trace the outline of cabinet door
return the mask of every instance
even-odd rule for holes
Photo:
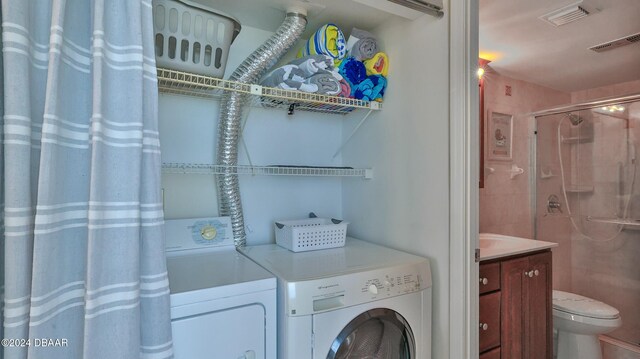
[[[552,359],[553,334],[552,331],[552,309],[551,292],[552,288],[551,257],[551,252],[537,254],[529,257],[529,269],[534,271],[533,277],[526,277],[525,281],[527,284],[526,288],[528,301],[528,309],[525,319],[525,326],[528,338],[525,342],[525,350],[528,355],[526,358],[531,359]]]
[[[480,278],[479,287],[479,293],[482,294],[494,291],[500,289],[500,265],[499,261],[494,263],[486,264],[481,264],[479,267],[479,274]]]
[[[525,325],[525,314],[527,306],[526,299],[526,278],[525,273],[529,268],[529,261],[528,257],[523,257],[502,262],[501,281],[502,304],[501,307],[501,356],[505,358],[514,359],[527,359],[523,352],[525,340],[526,340],[524,331]]]
[[[496,292],[480,296],[479,305],[479,318],[480,322],[479,337],[479,351],[482,352],[500,346],[500,292]]]
[[[479,359],[501,359],[500,350],[500,348],[499,347],[487,352],[480,355]]]

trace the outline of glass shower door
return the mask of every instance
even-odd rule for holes
[[[560,244],[554,251],[554,288],[579,294],[607,303],[620,311],[623,324],[609,336],[640,347],[640,261],[640,177],[639,173],[640,137],[640,101],[610,105],[537,117],[536,156],[536,238]]]

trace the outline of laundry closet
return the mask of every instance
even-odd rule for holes
[[[432,358],[448,357],[449,340],[449,39],[448,1],[443,6],[444,17],[425,14],[383,0],[316,0],[308,2],[289,2],[281,0],[198,0],[201,4],[237,19],[241,28],[230,48],[223,79],[227,79],[240,63],[267,40],[284,20],[285,10],[292,4],[306,9],[308,22],[301,37],[276,65],[280,66],[295,58],[298,51],[320,26],[331,23],[339,27],[347,38],[354,27],[368,31],[377,37],[378,46],[389,58],[388,86],[382,102],[348,109],[345,114],[322,110],[328,105],[318,105],[310,112],[299,106],[268,107],[261,104],[259,95],[252,105],[244,107],[238,153],[239,183],[247,245],[275,243],[273,221],[304,218],[312,211],[322,217],[340,218],[349,222],[348,235],[429,258],[433,277]],[[160,70],[159,122],[162,153],[164,213],[166,220],[218,216],[218,188],[215,170],[221,100],[213,96],[203,96],[195,91],[177,91],[170,80],[178,75]]]

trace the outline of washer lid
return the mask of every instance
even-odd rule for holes
[[[167,265],[172,306],[181,305],[234,296],[276,288],[276,278],[261,267],[242,255],[233,248],[226,250],[221,250],[213,252],[179,256],[167,258]]]
[[[609,305],[599,301],[576,294],[557,290],[553,290],[553,308],[565,312],[582,316],[604,319],[614,319],[619,317],[619,311],[615,308]]]
[[[417,263],[429,263],[425,258],[353,238],[347,237],[344,247],[324,249],[304,252],[294,252],[274,244],[241,247],[239,250],[254,261],[284,281],[289,283],[306,281],[324,278],[329,278],[343,275],[366,272],[378,269],[397,267],[411,267]],[[431,274],[428,268],[426,273],[422,273],[424,288],[431,287],[432,283]]]

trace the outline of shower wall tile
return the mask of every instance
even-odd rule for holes
[[[553,262],[553,288],[566,291],[572,291],[572,267],[571,263],[572,249],[571,230],[564,214],[543,215],[538,216],[538,238],[544,238],[544,240],[554,242],[560,245],[552,249],[553,254],[552,258]]]
[[[553,272],[552,285],[554,289],[556,289],[571,292],[572,288],[572,272],[570,262],[571,264],[571,247],[568,245],[563,245],[552,249],[552,264]]]
[[[580,103],[602,98],[615,97],[640,93],[640,80],[626,82],[597,88],[584,90],[571,93],[571,103]]]
[[[494,168],[496,170],[492,175],[485,171],[485,188],[480,190],[480,231],[531,238],[534,236],[531,208],[531,190],[529,178],[532,174],[530,159],[530,153],[531,143],[534,139],[535,119],[527,114],[538,110],[570,103],[571,99],[570,94],[500,75],[492,71],[488,71],[485,75],[485,110],[499,112],[513,115],[513,160],[508,162],[494,161],[488,161],[485,154],[485,166]],[[524,174],[511,179],[508,171],[513,163],[524,170]],[[511,86],[511,96],[505,96],[505,86]],[[555,162],[552,171],[558,171]],[[550,141],[549,146],[555,145]]]
[[[506,235],[508,235],[525,238],[533,238],[532,234],[533,232],[533,228],[532,223],[530,219],[526,219],[525,221],[511,223],[503,226],[502,229]]]

